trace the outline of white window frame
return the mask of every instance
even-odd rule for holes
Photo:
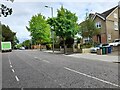
[[[114,29],[117,30],[118,30],[118,22],[115,22],[114,20]]]
[[[117,13],[114,13],[114,18],[118,18]]]
[[[97,28],[101,28],[102,26],[101,21],[97,22],[96,21],[96,26]]]

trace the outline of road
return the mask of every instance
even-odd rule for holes
[[[17,51],[13,51],[10,53],[2,53],[2,88],[116,88],[120,87],[118,84],[118,65],[117,63],[103,62],[104,61],[91,60],[75,58],[66,56],[62,54],[58,54],[46,53],[41,51],[29,50],[15,50]]]

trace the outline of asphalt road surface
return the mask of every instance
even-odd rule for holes
[[[25,50],[18,50],[14,51],[11,52],[3,53],[2,54],[2,88],[116,88],[120,87],[118,81],[118,63],[113,63],[100,61],[94,60],[88,60],[86,59],[69,57],[62,54],[58,54],[46,53],[41,51]]]

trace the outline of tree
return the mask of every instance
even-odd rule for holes
[[[2,4],[0,4],[1,11],[0,16],[0,18],[3,14],[4,17],[8,17],[7,16],[12,14],[13,10],[12,12],[12,8],[8,8],[6,5]],[[15,0],[7,0],[5,1],[9,1],[13,2]]]
[[[95,21],[94,23],[93,19],[86,15],[85,22],[84,20],[81,24],[80,22],[80,29],[79,33],[81,34],[82,38],[90,38],[90,39],[93,43],[92,38],[93,36],[98,34],[100,31],[95,25]]]
[[[26,49],[30,48],[31,44],[31,41],[29,40],[25,40],[22,44]]]
[[[17,47],[16,46],[19,42],[18,38],[17,38],[15,34],[13,42],[13,48],[16,49]]]
[[[12,30],[10,30],[9,26],[2,25],[2,40],[5,41],[9,41],[13,42],[14,40],[14,38],[16,34],[15,32],[12,32]]]
[[[75,38],[73,37],[77,34],[79,27],[78,29],[78,25],[77,22],[78,18],[75,14],[64,8],[63,9],[63,5],[60,9],[61,10],[57,10],[57,17],[51,18],[48,19],[48,23],[49,23],[52,28],[53,26],[53,30],[55,30],[57,36],[58,36],[63,40],[64,44],[64,53],[66,53],[65,46],[66,48],[66,43],[65,42],[67,38]]]
[[[13,48],[17,43],[19,43],[19,41],[16,36],[16,33],[11,30],[10,27],[3,24],[2,27],[2,41],[11,41],[12,45]]]
[[[32,39],[34,39],[35,43],[41,44],[45,43],[50,42],[50,27],[47,23],[45,19],[45,17],[40,14],[38,14],[33,16],[32,16],[31,20],[29,22],[29,27],[26,27],[27,29],[31,34]],[[41,48],[40,49],[41,51]]]

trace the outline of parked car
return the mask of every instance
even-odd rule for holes
[[[111,43],[108,44],[111,46],[116,46],[120,45],[120,39],[116,39]]]
[[[99,44],[94,47],[91,47],[90,50],[91,53],[97,53],[97,50],[101,48],[102,47],[109,47],[109,44]]]
[[[25,47],[20,47],[20,50],[25,50]]]

